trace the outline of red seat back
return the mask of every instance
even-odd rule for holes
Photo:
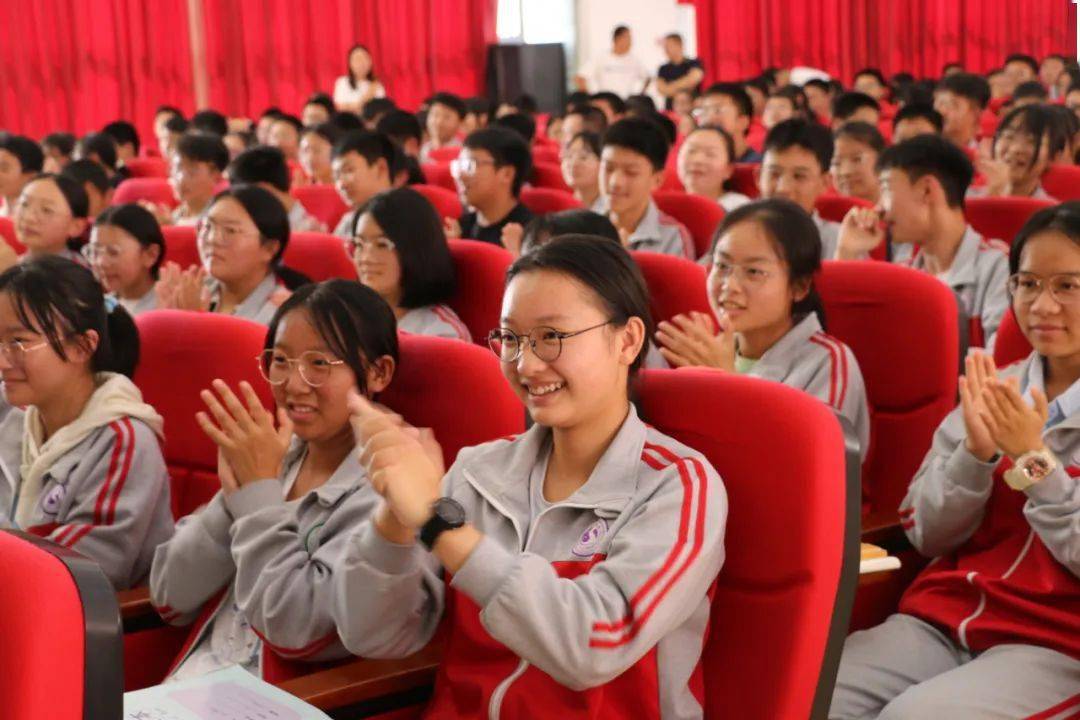
[[[168,178],[169,170],[167,163],[162,159],[158,157],[146,157],[144,158],[133,158],[125,161],[124,166],[128,170],[130,178]]]
[[[825,307],[828,332],[849,346],[856,356],[865,382],[871,420],[871,443],[864,465],[864,509],[895,512],[930,445],[933,432],[956,403],[959,360],[959,311],[954,293],[936,278],[909,268],[873,261],[826,261],[816,283]]]
[[[448,243],[455,267],[457,291],[448,304],[467,327],[475,343],[486,346],[489,331],[499,326],[506,272],[512,261],[512,256],[503,248],[487,243],[471,240],[451,239]]]
[[[455,181],[452,175],[448,164],[444,163],[436,163],[431,162],[422,164],[421,168],[427,184],[434,185],[448,189],[456,194],[457,188]]]
[[[1003,316],[995,337],[994,350],[994,356],[995,364],[999,367],[1004,367],[1024,359],[1030,355],[1033,350],[1032,346],[1020,329],[1011,306]]]
[[[177,519],[190,513],[209,500],[220,487],[217,477],[217,449],[195,422],[195,413],[206,409],[198,393],[211,387],[211,381],[218,377],[235,389],[242,379],[253,386],[267,408],[275,407],[270,390],[258,369],[256,358],[263,348],[267,330],[264,326],[244,319],[226,315],[168,310],[159,310],[140,314],[136,319],[141,343],[140,362],[134,379],[144,397],[165,419],[164,455],[170,471],[172,510]]]
[[[815,202],[816,210],[823,219],[833,222],[840,223],[852,207],[873,208],[873,203],[860,198],[830,193],[827,193],[819,196]]]
[[[556,164],[561,163],[560,151],[558,145],[538,144],[534,144],[532,151],[532,155],[534,162],[542,162]]]
[[[759,197],[760,193],[757,181],[756,174],[759,167],[759,163],[734,163],[734,171],[731,180],[732,190],[745,195],[753,199]]]
[[[457,158],[461,152],[463,146],[457,145],[452,145],[443,147],[430,149],[428,156],[431,162],[448,163]]]
[[[697,195],[693,195],[682,192],[661,191],[653,192],[653,198],[660,210],[682,223],[691,233],[694,243],[696,255],[700,257],[710,250],[713,234],[723,219],[725,213],[719,203]]]
[[[0,238],[13,248],[18,255],[24,254],[26,250],[25,246],[18,240],[15,230],[13,221],[9,218],[3,217],[0,220]]]
[[[650,309],[654,322],[670,321],[675,315],[698,311],[712,315],[706,291],[706,272],[703,267],[686,259],[668,255],[639,251],[631,251],[631,255],[641,270],[650,294]]]
[[[6,579],[0,597],[0,667],[0,692],[3,696],[3,717],[8,720],[83,720],[87,718],[120,718],[122,710],[122,644],[118,608],[113,587],[96,564],[76,552],[37,537],[6,530],[0,532],[0,576]]]
[[[112,199],[113,205],[145,201],[163,205],[171,209],[176,207],[179,203],[168,180],[163,178],[153,177],[129,178],[121,182],[114,192]]]
[[[167,226],[161,227],[165,244],[165,262],[176,262],[182,269],[201,263],[198,251],[196,232],[196,228],[192,226]]]
[[[556,163],[536,162],[534,164],[531,184],[536,187],[560,190],[566,192],[571,192],[571,190],[563,178],[560,165]]]
[[[332,232],[336,227],[341,218],[348,211],[348,206],[337,191],[332,185],[315,184],[317,185],[295,186],[290,190],[290,194],[299,201],[310,214],[326,225],[327,229]]]
[[[1025,197],[1016,197],[1005,196],[1001,197],[972,198],[965,200],[965,216],[973,228],[980,234],[989,239],[999,239],[1010,245],[1018,232],[1032,215],[1042,209],[1053,206],[1055,202]]]
[[[337,278],[357,280],[356,268],[347,253],[342,239],[331,234],[310,232],[292,232],[281,262],[286,266],[302,273],[316,282]]]
[[[1060,201],[1080,200],[1080,166],[1060,164],[1051,164],[1040,179],[1043,187],[1049,195]]]
[[[704,454],[722,477],[730,505],[724,545],[729,548],[715,587],[708,636],[703,652],[705,718],[790,718],[825,717],[857,579],[858,551],[858,452],[845,453],[845,438],[838,421],[826,405],[805,394],[778,383],[702,369],[645,370],[638,385],[642,416],[659,430]]]
[[[520,200],[529,210],[538,215],[572,209],[582,208],[582,204],[569,192],[549,188],[525,186],[521,189]]]
[[[424,196],[432,205],[440,217],[458,220],[463,213],[463,207],[456,193],[441,186],[428,184],[416,184],[409,187]]]

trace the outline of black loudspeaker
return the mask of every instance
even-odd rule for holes
[[[567,80],[565,55],[561,43],[544,44],[506,44],[489,46],[487,69],[487,89],[493,100],[508,101],[523,93],[527,93],[536,98],[541,112],[561,112],[565,106]]]

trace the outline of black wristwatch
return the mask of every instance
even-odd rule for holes
[[[445,531],[460,528],[466,523],[465,511],[461,504],[450,498],[443,496],[432,505],[433,515],[420,529],[419,538],[422,544],[430,551],[433,547],[438,537]]]

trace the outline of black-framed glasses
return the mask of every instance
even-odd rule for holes
[[[306,351],[297,358],[290,358],[281,351],[267,348],[256,358],[261,373],[268,383],[277,386],[287,382],[293,366],[297,367],[302,380],[310,386],[319,387],[327,382],[334,367],[345,364],[343,360],[336,360],[319,351]]]
[[[1072,305],[1080,303],[1080,274],[1057,274],[1045,278],[1029,273],[1020,272],[1009,277],[1007,286],[1010,295],[1013,299],[1022,303],[1033,303],[1041,294],[1045,287],[1056,302],[1062,305]]]
[[[522,336],[504,328],[498,328],[491,330],[488,336],[488,345],[501,362],[510,363],[517,361],[521,356],[527,343],[537,358],[547,363],[554,362],[561,354],[564,340],[610,324],[613,320],[608,320],[602,323],[576,331],[564,332],[545,326],[538,326]]]

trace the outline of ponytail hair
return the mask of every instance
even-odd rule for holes
[[[744,222],[756,222],[764,229],[788,270],[790,284],[806,279],[809,283],[809,289],[805,298],[792,304],[791,315],[797,322],[811,313],[816,314],[823,329],[827,326],[824,305],[814,283],[814,276],[820,271],[822,264],[822,243],[819,230],[811,217],[801,207],[786,199],[772,198],[746,204],[727,214],[714,234],[710,257],[714,257],[716,246],[720,238],[734,226]]]
[[[98,342],[90,361],[90,372],[114,372],[132,378],[138,363],[140,346],[138,331],[134,321],[124,308],[111,299],[106,299],[100,286],[90,270],[62,257],[50,255],[26,261],[0,274],[0,293],[9,295],[20,322],[26,327],[40,333],[55,353],[68,362],[64,342],[70,337],[80,338],[92,330],[98,335]]]

